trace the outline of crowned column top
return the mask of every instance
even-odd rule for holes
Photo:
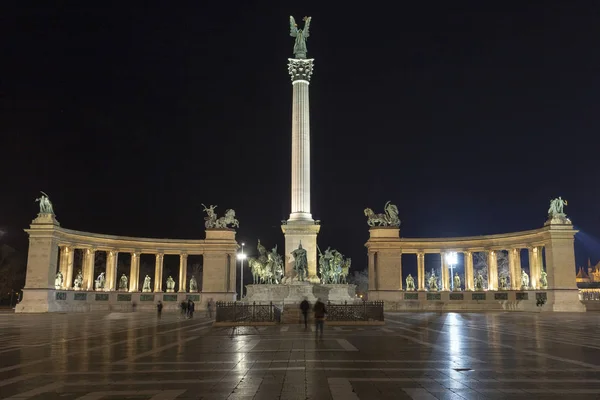
[[[290,57],[288,64],[288,71],[291,77],[293,83],[300,82],[305,81],[303,82],[309,83],[313,72],[313,65],[314,59],[291,59]]]

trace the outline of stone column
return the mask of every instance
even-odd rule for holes
[[[156,256],[155,272],[154,279],[154,292],[162,292],[163,270],[163,264],[164,254],[159,252]]]
[[[131,254],[130,278],[129,279],[129,292],[139,292],[139,273],[140,253],[135,252]]]
[[[105,291],[116,291],[117,268],[117,264],[118,252],[113,250],[107,251],[106,276]]]
[[[511,282],[510,287],[511,290],[520,290],[520,267],[518,255],[519,249],[513,248],[508,250],[508,257],[510,277]]]
[[[422,291],[426,290],[425,283],[425,266],[424,259],[425,255],[424,252],[418,252],[417,255],[417,265],[418,269],[417,273],[418,277],[418,291]]]
[[[74,258],[74,248],[69,247],[67,251],[68,251],[67,258],[67,272],[65,276],[65,288],[68,289],[72,289],[73,285],[73,280]]]
[[[187,259],[188,255],[184,253],[183,253],[181,254],[180,255],[180,260],[179,281],[179,287],[178,291],[181,293],[185,293],[186,291],[187,279]]]
[[[293,269],[293,258],[290,254],[301,244],[307,252],[308,272],[308,280],[315,283],[320,282],[317,273],[317,235],[320,230],[320,225],[313,220],[311,212],[310,189],[310,123],[309,100],[309,84],[313,69],[313,59],[289,59],[288,68],[293,85],[292,110],[291,189],[291,211],[289,219],[281,227],[285,237],[285,273],[287,278],[295,275]]]
[[[534,246],[528,247],[529,264],[530,286],[533,289],[539,289],[539,282],[540,272],[538,268],[539,267],[539,263],[538,259],[540,255],[538,247]]]
[[[465,278],[465,290],[470,291],[474,291],[474,281],[473,260],[472,251],[463,251],[464,256]]]
[[[95,277],[94,279],[95,259],[95,254],[96,250],[94,248],[84,249],[84,259],[85,271],[83,274],[83,290],[94,290],[94,285]]]
[[[543,246],[536,246],[538,255],[537,258],[537,264],[536,268],[538,272],[538,285],[541,289],[540,279],[541,281],[541,274],[543,270],[544,272],[543,252]]]
[[[446,254],[445,252],[441,252],[440,254],[441,258],[441,285],[440,290],[450,290],[450,283],[448,267],[446,258]]]
[[[498,274],[497,259],[497,255],[495,251],[491,250],[488,253],[487,273],[488,275],[488,290],[498,290]]]
[[[369,281],[368,286],[369,290],[377,290],[376,283],[376,252],[368,252],[368,279]]]
[[[63,277],[63,282],[61,286],[62,289],[66,288],[67,266],[68,258],[68,254],[69,250],[68,246],[60,246],[60,250],[59,271]]]

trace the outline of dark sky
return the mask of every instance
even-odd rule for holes
[[[22,231],[36,215],[39,189],[49,194],[61,225],[72,229],[133,236],[187,238],[204,238],[202,203],[217,204],[219,213],[234,207],[241,223],[237,236],[253,250],[258,237],[268,246],[284,244],[279,222],[290,215],[291,86],[286,58],[291,57],[294,39],[289,36],[288,16],[313,16],[307,54],[316,60],[310,88],[312,165],[312,214],[323,223],[318,245],[331,246],[352,257],[354,268],[366,267],[367,224],[362,210],[369,206],[379,213],[388,199],[399,206],[403,237],[474,235],[533,229],[543,225],[550,198],[561,196],[570,202],[565,211],[586,238],[577,242],[578,263],[600,259],[600,162],[597,137],[600,130],[600,5],[596,2],[396,2],[394,6],[372,3],[211,1],[146,3],[138,7],[129,2],[82,2],[3,3],[1,14],[0,110],[1,148],[0,225],[7,233],[2,240],[24,247],[27,238]]]

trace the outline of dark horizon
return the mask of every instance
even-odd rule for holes
[[[366,268],[367,223],[362,210],[367,206],[380,213],[388,199],[400,209],[401,237],[471,236],[541,228],[551,199],[560,196],[570,201],[565,211],[580,232],[576,237],[577,266],[600,260],[599,164],[592,139],[600,129],[597,94],[600,90],[598,39],[600,35],[600,6],[594,3],[497,6],[472,2],[396,6],[399,10],[343,7],[306,1],[302,7],[253,7],[246,2],[137,8],[104,3],[63,6],[15,7],[2,13],[4,76],[1,101],[4,147],[0,165],[5,180],[0,196],[0,228],[7,233],[0,239],[26,252],[26,229],[36,214],[39,191],[48,192],[61,226],[69,229],[130,236],[204,239],[203,204],[217,204],[219,216],[228,208],[235,208],[240,224],[237,237],[252,252],[258,238],[268,247],[285,248],[280,226],[290,213],[291,86],[286,59],[292,57],[293,39],[289,35],[288,15],[313,17],[307,48],[316,65],[310,86],[312,215],[323,224],[317,241],[323,250],[329,246],[352,258],[355,271]],[[404,274],[415,272],[409,263]]]

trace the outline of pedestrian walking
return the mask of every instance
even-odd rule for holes
[[[161,301],[158,301],[157,308],[157,316],[159,320],[161,318],[162,308],[163,310],[163,305]]]
[[[194,310],[195,305],[194,302],[190,299],[188,302],[187,307],[188,313],[188,317],[190,320],[193,316]]]
[[[308,313],[310,309],[310,304],[307,299],[306,296],[303,301],[300,304],[300,309],[303,316],[304,322],[305,330],[308,329]]]
[[[187,315],[187,303],[186,301],[182,301],[180,305],[181,311],[181,315],[185,318]]]
[[[316,326],[315,338],[322,338],[323,336],[324,322],[325,316],[327,312],[324,303],[318,298],[313,309],[314,313],[315,320]]]
[[[212,298],[209,298],[207,305],[208,316],[211,320],[213,317],[213,302]]]

